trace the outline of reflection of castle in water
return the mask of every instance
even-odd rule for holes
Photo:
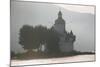
[[[65,30],[65,22],[63,18],[62,19],[62,15],[61,11],[60,12],[59,10],[58,17],[55,21],[55,23],[53,27],[53,29],[57,32],[58,32],[60,39],[59,46],[62,52],[68,52],[73,51],[73,44],[75,40],[75,36],[72,31],[70,33]]]

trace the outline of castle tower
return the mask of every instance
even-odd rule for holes
[[[59,17],[55,20],[54,29],[61,34],[64,33],[65,29],[65,22],[63,18],[62,19],[62,15],[61,11],[59,11],[58,16]]]
[[[58,13],[58,16],[56,20],[55,19],[55,23],[53,27],[53,28],[59,35],[60,40],[59,43],[60,50],[63,52],[70,52],[74,50],[73,44],[75,40],[75,37],[72,31],[69,33],[66,32],[65,27],[65,21],[62,16],[62,12],[60,10]]]

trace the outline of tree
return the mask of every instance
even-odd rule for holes
[[[38,41],[36,42],[40,44],[42,43],[45,43],[48,33],[49,28],[48,30],[47,28],[40,25],[41,26],[36,26],[34,29],[34,37],[35,35],[34,40]],[[39,46],[39,45],[38,44],[38,46]]]
[[[53,31],[55,30],[49,29],[46,27],[39,25],[41,26],[37,26],[33,28],[33,27],[28,25],[24,25],[20,30],[20,33],[19,42],[22,46],[24,49],[30,50],[34,49],[38,49],[41,44],[46,44],[46,49],[47,47],[48,53],[49,53],[59,52],[60,48],[59,50],[59,43],[58,45],[59,41],[59,37],[57,33],[58,32]]]
[[[29,50],[33,49],[34,45],[33,46],[34,43],[33,38],[34,32],[33,34],[34,30],[33,31],[34,28],[33,27],[28,25],[24,25],[20,30],[19,36],[20,34],[19,39],[19,44],[21,44],[24,49],[31,49]]]
[[[49,53],[56,53],[60,52],[59,43],[59,37],[57,32],[51,29],[50,29],[48,33],[48,36],[47,41]]]
[[[47,35],[47,33],[48,29],[46,27],[40,26],[36,26],[34,29],[33,27],[28,25],[24,25],[20,30],[19,36],[20,34],[19,39],[19,44],[21,44],[24,49],[30,50],[39,48],[40,44],[45,43]]]
[[[34,29],[35,32],[34,32],[37,39],[36,42],[37,40],[38,46],[41,44],[46,44],[44,43],[48,44],[46,46],[48,53],[60,52],[58,51],[60,51],[59,46],[58,42],[59,44],[59,37],[57,32],[51,29],[45,28],[47,27],[40,26],[36,26]]]

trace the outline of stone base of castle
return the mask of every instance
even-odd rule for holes
[[[69,52],[73,51],[73,43],[71,42],[61,42],[59,43],[60,49],[62,52]]]

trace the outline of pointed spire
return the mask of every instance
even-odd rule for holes
[[[71,29],[70,35],[73,35],[73,33]]]
[[[65,26],[65,21],[62,16],[62,12],[60,10],[58,13],[58,17],[55,21],[56,24],[64,24]]]
[[[58,16],[58,17],[62,17],[62,15],[61,11],[59,11]]]

